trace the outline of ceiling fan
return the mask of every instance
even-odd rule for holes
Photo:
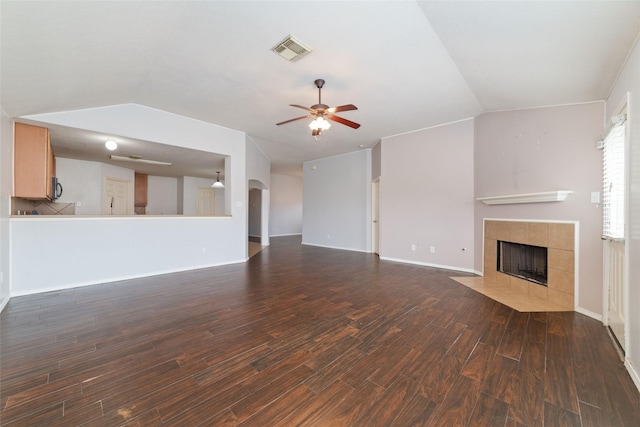
[[[318,89],[318,103],[308,108],[300,105],[290,104],[291,106],[307,110],[309,114],[275,124],[280,125],[307,118],[314,118],[310,125],[312,132],[312,136],[316,137],[320,135],[322,131],[328,129],[330,126],[326,119],[348,126],[354,129],[358,129],[361,125],[354,122],[335,115],[335,113],[346,111],[357,110],[356,105],[350,104],[335,107],[331,107],[321,102],[321,90],[325,83],[324,79],[318,79],[313,81]]]

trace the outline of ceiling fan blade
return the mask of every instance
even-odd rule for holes
[[[315,111],[311,109],[310,108],[299,105],[293,104],[291,104],[289,105],[294,107],[303,109],[313,113]]]
[[[358,110],[356,106],[352,104],[346,104],[348,105],[344,105],[336,107],[329,108],[327,111],[328,113],[332,114],[344,111]]]
[[[275,125],[281,125],[295,121],[307,118],[310,118],[314,116],[310,115],[306,115],[304,116],[303,116],[295,118],[278,123]]]
[[[336,116],[332,115],[331,115],[330,115],[325,118],[337,122],[355,129],[358,129],[361,125],[352,121]]]

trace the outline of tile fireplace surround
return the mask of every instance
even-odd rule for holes
[[[467,278],[456,278],[459,282],[520,311],[574,311],[575,270],[575,248],[576,224],[568,222],[549,222],[505,220],[488,220],[484,220],[484,260],[483,277]],[[548,248],[548,283],[546,287],[523,279],[505,274],[497,271],[497,240],[543,247]]]

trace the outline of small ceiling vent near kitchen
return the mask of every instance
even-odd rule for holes
[[[312,49],[305,45],[294,37],[289,35],[282,41],[272,48],[272,51],[291,62],[295,62],[302,58],[312,51]]]

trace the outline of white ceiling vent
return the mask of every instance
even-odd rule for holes
[[[312,51],[312,49],[305,45],[294,37],[290,35],[271,49],[272,51],[291,62],[295,62],[302,58]]]

